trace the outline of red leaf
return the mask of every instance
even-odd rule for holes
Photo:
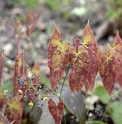
[[[26,29],[26,34],[28,38],[27,40],[27,42],[29,38],[30,40],[30,36],[34,29],[37,21],[40,15],[39,13],[37,14],[32,13],[34,12],[28,12],[26,16],[26,26],[27,24]]]
[[[87,76],[87,75],[89,71],[89,60],[90,62],[89,58],[87,50],[86,50],[82,44],[83,43],[80,43],[79,39],[76,39],[75,42],[75,47],[71,47],[69,53],[69,62],[71,65],[71,69],[69,73],[69,84],[71,91],[75,92],[79,92],[82,88],[82,87],[85,83]]]
[[[13,84],[14,88],[14,95],[16,96],[18,94],[19,86],[18,81],[18,77],[19,75],[22,76],[24,75],[24,52],[21,53],[16,56],[16,57],[14,69],[14,74],[13,78],[14,86]]]
[[[4,52],[1,51],[0,54],[0,84],[1,84],[2,72],[4,64]]]
[[[32,69],[33,74],[35,74],[34,78],[33,83],[34,84],[38,85],[40,81],[39,78],[40,80],[40,61],[39,61],[35,63]]]
[[[14,33],[17,34],[18,34],[18,30],[20,33],[20,26],[22,22],[22,19],[18,20],[14,25]],[[19,27],[19,31],[18,29]]]
[[[116,55],[114,56],[116,60],[115,59],[116,63],[116,79],[117,81],[120,85],[122,88],[122,42],[120,37],[118,33],[117,33],[116,37],[115,37],[112,50],[116,52]]]
[[[19,97],[15,97],[10,101],[8,101],[5,111],[7,114],[7,116],[10,121],[14,121],[14,124],[21,124],[22,116],[23,111],[22,104],[19,99]]]
[[[48,47],[48,65],[50,69],[50,78],[51,88],[53,92],[54,90],[62,78],[64,73],[64,71],[68,63],[68,54],[70,46],[70,43],[69,42],[65,42],[63,46],[62,42],[62,38],[57,28],[56,27],[55,25],[54,31],[51,38],[50,37],[50,41]]]
[[[0,116],[0,124],[6,124],[6,118],[7,120],[6,116],[2,116],[1,118]]]
[[[60,101],[57,106],[54,101],[51,99],[48,101],[48,107],[50,112],[54,119],[56,124],[61,124],[62,114],[63,116],[64,105],[63,101]]]
[[[91,29],[90,30],[89,21],[85,28],[83,33],[83,37],[84,43],[83,43],[87,50],[89,55],[90,63],[90,68],[89,72],[87,76],[87,83],[85,87],[89,88],[87,89],[93,90],[94,85],[96,76],[98,71],[98,66],[99,54],[98,45],[95,38],[93,33]]]
[[[34,94],[36,94],[36,89],[38,92],[38,87],[40,83],[40,79],[39,81],[40,77],[40,61],[39,61],[37,62],[36,62],[31,70],[29,69],[26,70],[26,82],[29,82],[27,83],[26,84],[26,90],[23,86],[22,90],[24,94],[25,92],[26,96],[26,98],[27,96],[29,100],[34,101],[36,97],[37,98],[38,97]],[[35,87],[33,88],[29,88],[32,84],[32,87]]]
[[[0,108],[2,108],[4,101],[4,95],[1,84],[0,85]]]
[[[103,84],[106,89],[111,96],[112,91],[114,87],[114,85],[116,74],[116,62],[114,56],[116,56],[115,52],[113,51],[108,51],[104,52],[100,51],[100,55],[99,68],[98,67],[100,74],[100,75],[102,79]],[[111,47],[108,43],[107,48],[108,49]]]

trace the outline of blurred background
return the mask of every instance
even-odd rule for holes
[[[89,19],[91,28],[99,45],[104,49],[105,49],[107,43],[113,44],[112,43],[118,30],[122,39],[122,0],[0,0],[0,49],[4,50],[7,58],[5,60],[5,65],[3,73],[3,80],[2,78],[3,85],[3,89],[9,90],[9,92],[13,92],[12,82],[14,62],[16,54],[16,41],[15,37],[17,32],[15,31],[17,23],[17,21],[21,21],[21,28],[23,33],[28,23],[28,19],[31,18],[34,25],[34,30],[30,37],[29,43],[26,38],[25,34],[22,34],[20,40],[20,48],[25,51],[25,59],[27,63],[30,67],[34,65],[35,62],[41,59],[41,77],[45,82],[49,82],[49,69],[47,65],[47,53],[48,43],[52,34],[54,26],[54,21],[62,36],[63,42],[68,41],[73,45],[75,38],[79,38],[82,40],[83,31]],[[97,76],[97,82],[101,82],[100,76]],[[95,99],[92,97],[90,97],[89,103]],[[110,119],[110,124],[113,124]],[[122,100],[122,97],[118,99]],[[68,84],[68,81],[65,82]],[[117,88],[119,87],[117,84]],[[84,105],[84,103],[81,104]],[[99,88],[98,91],[99,93]],[[108,101],[108,97],[107,98]]]
[[[14,52],[15,48],[14,31],[14,26],[16,21],[21,19],[24,20],[26,19],[26,14],[29,12],[38,13],[39,17],[35,27],[34,31],[31,36],[31,39],[32,43],[36,50],[36,52],[39,52],[40,54],[37,54],[36,59],[35,58],[31,56],[31,59],[27,59],[29,64],[33,64],[35,60],[39,59],[41,54],[41,59],[42,58],[46,58],[47,56],[47,44],[51,35],[53,30],[54,22],[55,22],[59,30],[62,35],[64,41],[69,40],[73,45],[74,39],[78,37],[82,39],[82,36],[83,30],[89,20],[90,21],[90,25],[93,32],[94,33],[98,43],[102,45],[106,44],[108,42],[112,43],[115,35],[117,31],[117,29],[122,37],[122,0],[68,0],[0,0],[0,38],[1,48],[5,50],[5,54],[11,59],[15,59],[15,53],[17,52]],[[24,49],[26,49],[27,45],[24,38],[23,38],[21,42],[24,42]],[[23,25],[24,26],[25,22]]]

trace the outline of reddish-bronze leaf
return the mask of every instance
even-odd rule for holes
[[[99,54],[98,45],[95,38],[93,33],[91,29],[90,30],[89,21],[85,28],[83,34],[83,38],[84,42],[83,43],[88,52],[90,61],[90,68],[89,72],[87,76],[87,80],[86,84],[87,83],[85,87],[86,87],[91,90],[93,90],[94,85],[96,76],[98,71],[98,66]],[[90,86],[87,86],[88,85]]]
[[[1,121],[0,120],[0,124],[5,124],[5,122]]]
[[[38,86],[40,85],[40,79],[39,81],[40,77],[40,61],[39,61],[35,63],[31,70],[27,68],[26,73],[26,82],[29,82],[27,83],[26,84],[26,90],[23,86],[22,90],[25,94],[26,91],[26,98],[27,96],[29,100],[34,101],[36,97],[37,98],[38,97],[34,94],[38,93],[35,91],[38,90]],[[32,86],[30,89],[29,87],[32,85]]]
[[[48,108],[55,121],[56,124],[61,124],[62,115],[63,115],[64,106],[64,102],[62,101],[61,101],[56,105],[54,101],[51,99],[48,101]]]
[[[28,38],[27,37],[27,41],[29,41],[31,33],[32,33],[35,27],[37,21],[40,15],[39,13],[35,14],[32,12],[28,12],[26,16],[26,26],[27,24],[26,29],[26,34]]]
[[[1,51],[0,54],[0,84],[1,84],[2,72],[4,64],[4,52]]]
[[[0,124],[7,124],[8,121],[7,116],[2,115],[4,116],[0,117]],[[15,122],[13,121],[10,123],[9,121],[9,124],[12,124]]]
[[[114,40],[113,45],[113,50],[114,48],[117,52],[121,53],[119,52],[122,52],[122,43],[121,39],[119,35],[119,33],[117,33]]]
[[[122,42],[120,37],[118,33],[117,33],[116,37],[115,37],[112,50],[116,52],[116,55],[113,57],[115,57],[116,65],[116,79],[120,86],[122,87]]]
[[[2,116],[4,117],[0,117],[0,124],[6,124],[6,116]]]
[[[0,108],[2,108],[4,101],[4,95],[1,84],[0,85]]]
[[[18,81],[18,77],[19,75],[22,76],[24,75],[24,52],[21,53],[16,56],[16,57],[14,69],[14,75],[13,79],[14,85],[13,84],[14,88],[14,95],[16,96],[18,94],[19,86]]]
[[[4,101],[4,95],[1,84],[2,72],[4,64],[4,52],[1,51],[0,54],[0,109],[3,105]]]
[[[86,78],[89,71],[89,60],[90,62],[89,58],[87,50],[86,50],[82,44],[83,43],[80,43],[79,39],[76,39],[75,42],[75,47],[71,47],[69,53],[69,62],[71,65],[71,69],[69,73],[69,84],[71,91],[75,92],[79,92],[82,88],[86,81]]]
[[[54,91],[54,90],[62,78],[64,73],[64,71],[68,63],[68,54],[70,46],[70,43],[69,42],[65,42],[63,46],[62,42],[62,38],[57,28],[56,27],[55,25],[54,31],[50,40],[48,47],[48,65],[50,69],[50,82],[52,91]]]
[[[18,34],[18,32],[17,28],[19,28],[19,33],[20,31],[20,26],[22,22],[22,19],[21,19],[17,21],[16,22],[14,25],[14,33],[17,34]]]
[[[34,75],[33,83],[37,85],[38,83],[39,85],[40,73],[40,61],[39,61],[35,63],[32,69],[32,72]]]
[[[21,124],[23,110],[22,103],[20,101],[19,97],[14,97],[14,99],[13,97],[11,101],[8,101],[5,111],[7,114],[7,116],[10,121],[14,121],[14,124]]]
[[[106,89],[111,96],[112,91],[114,87],[114,85],[116,74],[116,62],[114,56],[116,55],[114,51],[108,51],[104,52],[100,51],[100,52],[99,69],[98,67],[100,74],[100,75],[102,79],[103,84]],[[107,48],[108,49],[111,47],[108,43]]]

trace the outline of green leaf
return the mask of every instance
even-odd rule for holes
[[[111,103],[109,106],[108,104],[107,110],[110,114],[110,115],[114,122],[118,124],[122,124],[122,102],[115,102]]]
[[[110,97],[107,91],[106,90],[102,85],[99,85],[95,87],[93,92],[94,94],[94,95],[98,96],[102,103],[107,104],[109,102],[110,98]]]
[[[63,87],[62,93],[61,96],[63,100],[64,98],[64,102],[66,106],[70,111],[71,112],[75,115],[76,115],[77,118],[76,121],[80,121],[80,124],[85,124],[86,116],[86,111],[84,103],[82,96],[82,94],[80,92],[76,93],[70,91],[69,87],[65,87],[67,86]]]
[[[12,93],[13,91],[13,81],[10,79],[2,82],[2,86],[3,90],[7,90],[7,91]]]
[[[100,121],[90,121],[85,123],[86,124],[106,124]]]
[[[33,124],[37,124],[40,119],[41,115],[42,115],[42,111],[40,107],[36,105],[38,104],[35,102],[33,107],[31,109],[28,104],[30,103],[27,101],[23,103],[23,124],[25,122],[27,124],[28,123]]]

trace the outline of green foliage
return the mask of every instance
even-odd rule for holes
[[[7,90],[9,92],[13,93],[13,81],[10,79],[2,82],[2,86],[3,90]]]
[[[62,7],[65,6],[70,5],[71,1],[72,0],[45,0],[45,2],[50,8],[52,10],[56,12],[59,12],[63,10]]]
[[[32,108],[31,109],[28,105],[29,103],[27,100],[25,103],[24,101],[23,108],[24,108],[23,111],[23,119],[22,124],[30,123],[37,124],[40,119],[41,115],[42,115],[42,111],[40,107],[37,106],[37,104],[36,102]]]
[[[108,105],[107,110],[110,114],[110,115],[115,123],[120,124],[122,124],[122,102],[114,102]]]
[[[108,1],[104,0],[102,1],[105,6],[106,10],[106,16],[109,18],[111,18],[119,20],[119,19],[122,15],[122,0],[106,0]]]
[[[101,85],[96,85],[98,86],[95,86],[93,93],[94,95],[98,96],[102,103],[107,104],[109,103],[110,97],[105,88]]]
[[[64,99],[64,102],[66,106],[68,109],[69,110],[74,114],[76,115],[76,120],[82,124],[84,124],[86,120],[86,114],[85,116],[86,110],[83,99],[81,93],[75,93],[71,92],[68,86],[66,86],[63,88],[62,95],[62,99]]]
[[[85,123],[86,124],[106,124],[100,121],[90,121]]]
[[[34,9],[36,4],[37,4],[37,0],[13,0],[13,1],[15,4],[22,3],[25,5],[26,5],[32,9]]]
[[[45,0],[46,4],[51,8],[51,10],[55,11],[59,11],[60,10],[61,0]]]

